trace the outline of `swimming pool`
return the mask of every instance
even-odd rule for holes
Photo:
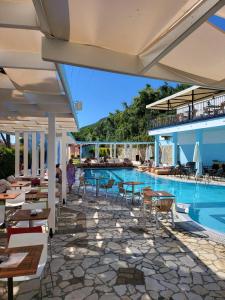
[[[133,169],[87,169],[85,172],[85,177],[89,178],[96,175],[106,178],[102,183],[104,183],[110,178],[115,179],[116,182],[123,181],[139,181],[145,183],[142,185],[135,188],[137,190],[145,186],[150,185],[155,190],[165,190],[175,195],[177,203],[185,203],[190,204],[189,215],[195,221],[207,227],[220,232],[225,233],[225,186],[220,186],[205,184],[188,183],[164,179],[152,176],[148,174],[139,172]],[[117,192],[117,188],[115,187],[112,191]]]

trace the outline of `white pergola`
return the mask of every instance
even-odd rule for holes
[[[66,200],[66,186],[67,132],[78,131],[78,126],[75,109],[70,89],[65,74],[65,70],[64,66],[50,62],[46,62],[42,59],[41,48],[42,48],[41,41],[44,34],[41,32],[38,19],[32,1],[1,1],[0,6],[0,106],[0,131],[4,133],[15,134],[15,175],[19,176],[20,148],[20,136],[24,139],[23,161],[24,165],[24,175],[28,175],[28,137],[32,137],[32,160],[31,175],[35,177],[39,168],[41,178],[43,178],[45,168],[44,159],[46,140],[48,141],[47,157],[48,179],[48,200],[51,211],[49,219],[49,224],[54,233],[55,227],[55,166],[57,159],[57,153],[56,149],[59,142],[61,151],[62,185],[62,198]],[[33,22],[33,26],[26,26],[28,21]],[[40,162],[36,160],[40,150]]]
[[[116,141],[112,142],[108,141],[107,142],[99,141],[89,141],[91,142],[85,141],[76,141],[76,145],[77,143],[80,147],[80,160],[82,157],[82,147],[85,146],[94,145],[95,149],[95,158],[99,159],[99,153],[100,145],[108,145],[110,150],[110,157],[115,159],[116,157],[117,149],[117,145],[123,146],[124,148],[124,158],[128,158],[132,160],[132,150],[133,146],[139,147],[139,145],[145,145],[147,149],[146,153],[147,153],[149,157],[148,159],[150,159],[150,146],[155,144],[154,143],[154,142],[115,142]]]
[[[0,66],[2,67],[0,75],[0,108],[1,130],[6,131],[8,125],[9,131],[21,132],[30,130],[35,133],[35,128],[44,132],[44,125],[37,120],[33,124],[20,121],[18,117],[46,118],[48,122],[48,152],[50,153],[48,162],[49,178],[49,203],[52,208],[50,220],[50,226],[54,229],[54,219],[55,151],[56,129],[61,127],[56,118],[75,118],[75,128],[77,127],[76,115],[68,82],[65,76],[65,68],[60,63],[99,69],[114,72],[194,84],[221,89],[225,88],[225,78],[224,74],[225,64],[224,50],[225,46],[224,32],[207,22],[207,19],[215,13],[223,17],[225,16],[225,0],[122,0],[109,1],[101,0],[19,0],[1,0],[0,5]],[[71,129],[70,125],[62,130],[63,133]],[[7,123],[9,116],[15,124]]]

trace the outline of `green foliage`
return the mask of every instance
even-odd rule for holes
[[[99,152],[99,156],[101,157],[105,157],[109,156],[110,152],[110,150],[109,149],[104,147],[100,147]]]
[[[0,179],[4,179],[11,175],[15,173],[15,150],[11,148],[7,148],[6,146],[0,146]]]
[[[148,136],[149,125],[149,121],[154,119],[157,116],[163,113],[156,110],[152,110],[146,109],[146,105],[168,96],[175,93],[188,87],[188,85],[180,84],[175,87],[171,86],[165,83],[157,89],[153,89],[150,85],[146,85],[146,86],[143,90],[139,91],[138,95],[132,101],[131,105],[129,105],[125,102],[121,102],[124,109],[123,111],[118,110],[114,113],[110,113],[109,116],[100,120],[94,124],[81,128],[80,132],[74,134],[75,138],[82,141],[150,141],[153,139]]]

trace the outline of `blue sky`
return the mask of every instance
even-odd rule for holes
[[[118,74],[71,66],[66,66],[67,77],[71,88],[74,101],[83,101],[83,110],[77,113],[80,127],[93,123],[106,116],[111,112],[113,112],[117,109],[122,109],[121,102],[125,101],[129,104],[138,93],[138,91],[144,88],[146,84],[150,84],[153,88],[157,88],[164,83],[164,81],[151,79]],[[219,27],[225,30],[225,24],[224,19],[214,16],[209,19],[210,21]]]

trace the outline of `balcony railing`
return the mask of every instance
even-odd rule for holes
[[[214,99],[210,100],[212,101],[204,101],[200,103],[197,103],[194,107],[188,106],[186,108],[180,109],[180,113],[174,113],[172,114],[171,112],[165,113],[159,116],[155,119],[154,120],[150,120],[149,125],[150,129],[153,129],[165,127],[177,125],[204,120],[205,120],[218,117],[225,116],[225,101],[224,101],[220,103],[215,103],[217,102],[212,103]]]

